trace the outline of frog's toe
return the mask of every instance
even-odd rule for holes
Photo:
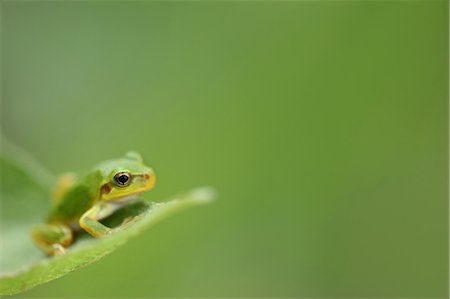
[[[55,255],[64,255],[67,251],[67,249],[65,247],[58,243],[54,243],[56,244],[52,244],[53,252],[52,254]]]
[[[32,239],[37,246],[48,255],[61,255],[65,253],[67,248],[73,241],[73,236],[72,232],[70,228],[64,225],[56,224],[58,225],[50,224],[42,224],[36,226],[32,228],[31,235]]]

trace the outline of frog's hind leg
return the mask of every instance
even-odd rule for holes
[[[65,253],[67,248],[73,241],[73,235],[72,230],[68,226],[61,224],[41,224],[32,228],[31,237],[35,244],[43,251],[48,255],[61,255]]]
[[[52,198],[54,203],[56,203],[60,201],[68,189],[72,187],[76,181],[77,177],[76,178],[76,174],[69,172],[63,174],[59,176],[54,189],[53,188]]]

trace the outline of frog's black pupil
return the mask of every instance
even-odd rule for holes
[[[117,179],[119,183],[124,184],[128,181],[129,177],[127,175],[123,174],[121,175],[117,178]]]

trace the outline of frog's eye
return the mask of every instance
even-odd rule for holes
[[[129,185],[131,181],[131,176],[129,173],[125,172],[120,172],[116,174],[115,173],[114,180],[115,184],[119,187],[125,187]]]

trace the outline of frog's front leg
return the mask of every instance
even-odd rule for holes
[[[67,248],[73,241],[73,237],[72,230],[68,226],[61,224],[41,224],[32,228],[31,233],[32,239],[36,245],[48,255],[52,255],[57,254],[61,255],[65,253]]]
[[[99,222],[98,219],[102,219],[110,215],[115,211],[115,207],[111,204],[107,202],[100,202],[96,204],[82,215],[79,221],[80,226],[86,231],[90,234],[95,237],[100,237],[111,234],[114,230]]]

